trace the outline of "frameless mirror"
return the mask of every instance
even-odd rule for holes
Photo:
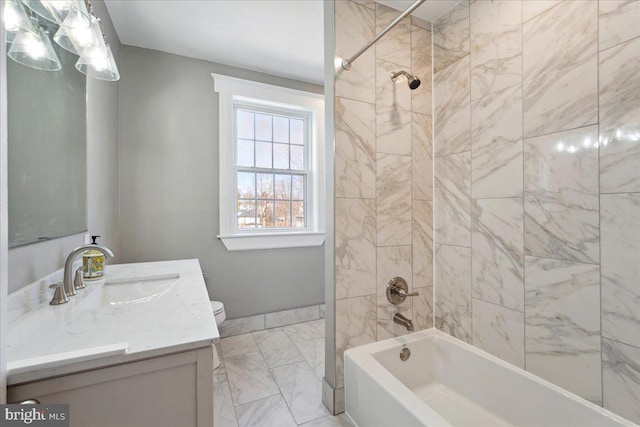
[[[74,69],[78,57],[52,43],[63,67],[58,71],[42,71],[19,64],[7,58],[8,138],[8,172],[9,246],[11,247],[83,232],[87,230],[86,145],[86,76]],[[54,34],[57,27],[52,25],[47,29],[50,36]]]

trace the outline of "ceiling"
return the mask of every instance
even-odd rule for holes
[[[105,0],[106,4],[117,32],[122,43],[247,69],[318,84],[323,84],[323,0]],[[460,0],[428,0],[414,12],[415,16],[432,21],[457,4]],[[414,0],[384,0],[379,2],[402,11],[411,4]]]

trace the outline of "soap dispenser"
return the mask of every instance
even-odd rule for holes
[[[95,249],[87,250],[83,255],[83,278],[86,280],[95,280],[102,279],[104,275],[105,256],[102,252]],[[92,244],[97,244],[96,239],[102,236],[97,235],[91,236]]]

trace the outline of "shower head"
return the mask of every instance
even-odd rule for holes
[[[391,78],[394,82],[401,74],[407,78],[407,82],[410,89],[413,90],[419,87],[421,83],[419,79],[415,76],[411,74],[404,71],[398,71],[400,72],[395,72],[391,73]]]

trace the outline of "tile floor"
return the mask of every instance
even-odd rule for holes
[[[322,378],[324,371],[324,342],[325,320],[321,319],[221,339],[218,349],[221,365],[214,372],[214,426],[219,427],[238,426],[281,427],[302,425],[309,427],[344,427],[351,426],[344,415],[332,416],[322,403]]]

